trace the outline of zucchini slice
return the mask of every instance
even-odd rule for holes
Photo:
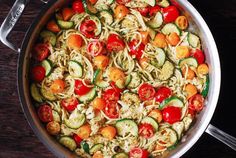
[[[112,158],[129,158],[128,154],[123,152],[122,153],[118,153],[112,156]]]
[[[164,26],[161,31],[163,34],[168,35],[172,33],[172,32],[176,32],[180,37],[181,31],[177,26],[177,25],[173,23],[169,23],[165,25]]]
[[[68,63],[68,69],[71,76],[80,78],[81,77],[83,76],[83,69],[82,65],[78,62],[73,60],[70,60]]]
[[[132,77],[129,73],[128,77],[127,75],[125,81],[125,86],[128,86],[131,81]]]
[[[96,88],[94,88],[90,90],[87,94],[80,96],[79,95],[79,100],[84,103],[88,103],[88,102],[93,100],[96,96],[97,95]]]
[[[124,103],[130,106],[134,106],[132,105],[136,106],[140,106],[141,100],[140,102],[139,96],[135,93],[127,92],[123,94],[122,93],[121,99]]]
[[[55,95],[51,92],[51,90],[46,89],[42,87],[41,87],[40,91],[43,97],[48,100],[53,101],[57,99]]]
[[[142,123],[146,123],[152,125],[156,132],[157,130],[158,132],[158,128],[159,126],[156,120],[151,117],[147,116],[148,117],[143,118],[141,122]]]
[[[100,143],[97,144],[94,145],[94,147],[93,145],[89,151],[89,153],[93,155],[95,153],[100,150],[104,147],[104,145]]]
[[[32,83],[30,87],[31,96],[32,96],[34,100],[41,103],[42,101],[43,103],[43,97],[42,97],[38,88],[35,83]]]
[[[123,137],[130,133],[134,136],[138,136],[138,127],[137,125],[133,120],[129,119],[123,119],[118,121],[117,121],[115,125],[115,126],[117,130],[118,135],[123,136]]]
[[[164,50],[160,48],[156,48],[155,52],[156,54],[155,55],[155,59],[153,60],[151,60],[151,64],[157,67],[160,67],[164,65],[166,57]]]
[[[45,69],[46,72],[45,75],[48,76],[51,74],[53,68],[53,64],[52,63],[49,59],[44,59],[46,60],[43,60],[41,64]]]
[[[70,114],[69,119],[65,119],[65,123],[68,127],[73,129],[77,129],[85,123],[86,119],[85,115],[84,114],[80,114],[78,110],[77,109],[75,110]]]
[[[193,57],[187,57],[189,58],[185,58],[180,60],[178,66],[179,64],[180,69],[181,68],[186,64],[189,66],[192,66],[196,68],[198,67],[198,63],[196,59]]]
[[[158,79],[164,81],[170,78],[174,73],[175,68],[173,64],[169,61],[167,60],[162,67],[161,71],[158,76]]]
[[[45,30],[40,33],[40,37],[42,38],[44,43],[49,43],[53,46],[55,46],[56,42],[56,36],[53,32],[46,30]]]
[[[102,75],[102,70],[98,69],[97,69],[94,74],[93,83],[97,86],[101,88],[105,88],[109,86],[110,85],[108,81],[104,81]]]
[[[209,84],[210,82],[209,75],[206,76],[206,81],[205,81],[203,89],[201,93],[201,95],[205,98],[207,96],[209,89]]]
[[[131,74],[131,80],[129,84],[128,83],[128,88],[132,88],[130,89],[137,88],[141,83],[141,79],[139,74],[137,73],[139,72],[131,72],[130,76]]]
[[[82,0],[83,6],[85,10],[85,12],[91,15],[97,14],[98,10],[89,2],[91,1],[86,0]]]
[[[178,140],[178,136],[175,130],[172,129],[167,127],[167,128],[160,129],[162,130],[159,132],[167,138],[168,138],[170,139],[165,139],[165,141],[163,140],[166,144],[168,149],[171,148],[177,144]]]
[[[178,136],[178,140],[180,140],[182,136],[184,129],[184,123],[182,122],[177,122],[173,124],[172,125],[172,130],[173,128],[176,132]]]
[[[57,22],[60,28],[63,29],[69,29],[73,27],[74,26],[74,22],[72,21],[71,21],[57,20]]]
[[[153,19],[150,20],[150,22],[149,20],[147,24],[152,28],[155,29],[159,28],[163,23],[163,17],[161,12],[157,12]]]
[[[171,97],[166,99],[160,104],[159,109],[161,109],[161,110],[168,106],[173,106],[183,108],[184,106],[184,105],[183,101],[179,98],[175,96]]]
[[[60,138],[59,141],[62,145],[66,147],[72,151],[74,151],[77,147],[76,142],[74,141],[75,140],[70,137],[64,136]]]
[[[192,33],[188,33],[187,39],[191,47],[192,46],[194,48],[198,47],[200,43],[200,38],[196,35]]]
[[[61,122],[61,118],[58,112],[54,110],[52,110],[53,120],[54,121],[61,123],[59,122]]]
[[[101,21],[109,25],[111,25],[113,22],[113,17],[109,11],[105,10],[104,10],[99,13],[100,15],[100,17]]]
[[[149,27],[148,28],[148,33],[151,39],[154,40],[156,35],[156,31],[153,29]]]
[[[155,6],[156,2],[156,0],[143,0],[143,1],[153,7]]]

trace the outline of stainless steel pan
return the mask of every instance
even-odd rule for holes
[[[35,133],[38,137],[45,145],[50,150],[58,157],[77,157],[77,156],[60,145],[56,140],[49,136],[38,118],[32,103],[29,91],[29,80],[28,73],[30,65],[30,54],[33,45],[38,36],[39,32],[56,9],[61,7],[67,3],[67,0],[50,0],[49,2],[43,1],[45,5],[40,14],[35,19],[27,32],[20,48],[14,45],[6,39],[8,35],[13,28],[23,11],[29,0],[17,0],[14,4],[8,15],[2,24],[0,31],[0,39],[5,45],[19,53],[18,68],[18,89],[22,108],[29,123]],[[201,112],[192,128],[189,130],[175,150],[171,151],[161,157],[180,157],[192,147],[204,132],[206,132],[226,144],[234,150],[236,150],[236,139],[213,126],[209,123],[212,117],[216,107],[219,95],[221,79],[221,73],[218,52],[214,39],[207,25],[201,16],[193,6],[186,0],[172,0],[187,17],[188,17],[192,27],[190,29],[201,36],[203,49],[206,55],[206,59],[210,67],[210,87],[206,106],[202,112]]]

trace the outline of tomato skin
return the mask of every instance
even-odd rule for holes
[[[139,8],[137,8],[137,11],[139,11],[141,15],[146,17],[147,16],[148,16],[150,8],[148,5],[147,7]]]
[[[190,98],[189,101],[189,109],[190,109],[198,113],[199,112],[203,109],[204,105],[204,97],[203,96],[199,94],[196,94]]]
[[[169,106],[165,108],[162,110],[163,119],[164,121],[169,123],[172,124],[176,122],[180,121],[181,117],[181,108],[172,106]]]
[[[198,49],[194,50],[196,51],[191,52],[193,57],[196,58],[197,62],[198,60],[198,64],[203,64],[205,60],[205,56],[203,52],[204,51],[202,51]]]
[[[154,134],[154,129],[152,125],[147,123],[143,123],[145,124],[140,124],[139,127],[139,135],[145,138],[151,138]]]
[[[138,40],[134,40],[136,39],[132,40],[131,43],[130,41],[128,45],[130,49],[130,53],[129,51],[130,55],[134,56],[133,55],[139,60],[140,58],[141,60],[142,54],[143,56],[143,51],[145,47],[146,46],[142,43],[140,43],[140,44],[137,48]]]
[[[75,0],[72,4],[72,6],[73,10],[77,13],[81,13],[85,12],[82,1],[80,0]]]
[[[60,32],[61,29],[60,28],[57,24],[55,20],[52,20],[48,22],[46,26],[46,27],[48,30],[53,32],[56,33]]]
[[[149,15],[152,16],[154,16],[157,12],[161,11],[161,8],[157,5],[153,7],[150,7],[149,11]]]
[[[155,95],[155,99],[157,103],[158,101],[160,103],[167,98],[172,95],[172,92],[170,88],[163,86],[164,87],[160,87],[157,91]]]
[[[80,147],[80,143],[81,143],[83,139],[76,134],[73,134],[73,138],[75,141],[78,147],[79,145]]]
[[[117,52],[123,50],[125,48],[125,44],[123,40],[116,34],[110,34],[107,41],[107,50],[110,52],[115,51],[113,52]]]
[[[121,89],[117,87],[115,82],[113,81],[111,81],[110,84],[113,89],[118,93],[121,94],[119,93],[123,92],[123,89]]]
[[[123,19],[129,12],[129,10],[126,6],[122,5],[117,5],[117,6],[114,10],[114,14],[115,18],[119,19]]]
[[[136,147],[136,148],[131,149],[129,153],[129,158],[148,158],[149,153],[148,152],[147,150],[139,148],[140,147]]]
[[[67,111],[72,112],[74,109],[75,111],[75,109],[79,103],[80,102],[76,99],[78,98],[72,97],[71,98],[65,99],[64,98],[61,102],[62,105]]]
[[[91,87],[87,87],[86,84],[85,86],[81,80],[75,80],[75,85],[74,90],[75,94],[80,95],[80,96],[83,95],[87,94],[91,89]]]
[[[179,12],[177,8],[178,7],[173,6],[169,6],[165,8],[163,8],[163,12],[164,22],[167,23],[174,22],[177,18],[179,16]]]
[[[150,100],[154,98],[155,94],[155,90],[153,86],[149,84],[145,83],[140,86],[138,91],[139,97],[142,101]]]
[[[115,1],[119,4],[125,4],[131,1],[132,0],[117,0]]]
[[[62,90],[64,90],[66,85],[64,80],[60,79],[55,79],[57,80],[54,80],[50,87],[50,90],[54,93],[60,93],[64,91]]]
[[[60,124],[59,123],[55,121],[53,121],[49,122],[46,126],[46,129],[48,133],[52,135],[56,135],[60,133]]]
[[[38,110],[38,115],[40,120],[45,123],[53,121],[52,109],[49,105],[45,104],[46,105],[41,105]]]
[[[40,82],[44,79],[46,71],[44,67],[42,66],[37,66],[33,67],[31,71],[32,75],[31,74],[32,79],[36,82]]]
[[[48,57],[49,53],[48,45],[46,44],[38,43],[40,44],[36,44],[34,48],[33,54],[33,58],[38,61],[42,61],[46,58]]]
[[[80,31],[85,37],[90,38],[94,38],[95,36],[96,24],[93,20],[85,19],[81,24],[79,30],[80,28]]]
[[[76,49],[77,49],[77,50],[81,48],[83,44],[83,39],[80,35],[76,34],[71,34],[67,39],[66,44],[69,48]]]
[[[103,54],[104,50],[105,52],[104,46],[105,45],[101,42],[97,40],[93,41],[91,41],[88,45],[87,50],[89,54],[93,56],[97,56]]]
[[[111,118],[112,119],[118,118],[119,116],[119,112],[117,108],[119,108],[117,103],[115,102],[111,102],[113,101],[109,102],[106,102],[105,109],[104,107],[103,111],[107,117]]]
[[[115,103],[119,100],[120,96],[120,92],[116,89],[112,88],[108,89],[103,93],[103,99],[107,102],[115,102]]]

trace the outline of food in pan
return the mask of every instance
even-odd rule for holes
[[[83,157],[103,158],[140,158],[155,157],[175,148],[187,131],[198,113],[202,111],[209,87],[209,69],[202,50],[200,37],[194,32],[189,30],[189,25],[187,17],[181,14],[177,7],[165,0],[159,1],[149,0],[76,0],[67,6],[59,10],[55,11],[55,15],[51,18],[41,32],[32,52],[32,67],[30,71],[31,81],[30,91],[39,117],[49,134],[53,135],[60,143],[70,150]]]

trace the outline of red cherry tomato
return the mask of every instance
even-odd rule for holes
[[[169,123],[172,124],[176,122],[180,121],[181,117],[181,108],[172,106],[169,106],[165,108],[162,110],[163,119],[164,121]]]
[[[110,119],[118,118],[119,117],[119,113],[118,108],[119,108],[117,103],[112,101],[108,102],[106,100],[106,104],[105,107],[103,111],[107,117],[112,118]]]
[[[88,45],[87,50],[89,54],[93,56],[97,56],[103,54],[105,49],[104,48],[104,44],[101,42],[97,40],[93,41],[91,41]]]
[[[153,7],[150,7],[149,11],[149,15],[152,16],[154,16],[157,12],[161,11],[161,8],[157,5]]]
[[[119,4],[125,4],[131,1],[132,0],[117,0],[115,1]]]
[[[133,41],[129,42],[129,45],[128,43],[130,50],[130,55],[134,55],[138,60],[141,59],[142,55],[143,55],[143,51],[145,47],[146,46],[142,43],[140,43],[140,44],[137,48],[138,40],[132,40]]]
[[[38,115],[41,121],[45,123],[53,121],[52,109],[49,105],[45,104],[46,105],[41,105],[38,110]]]
[[[70,112],[74,110],[77,106],[79,103],[77,99],[78,98],[72,97],[71,98],[65,99],[62,100],[61,103],[64,108],[68,111]]]
[[[163,8],[163,12],[164,22],[167,23],[174,22],[179,15],[179,11],[178,11],[177,7],[173,6],[169,6],[165,8]]]
[[[154,134],[154,129],[152,125],[147,123],[143,123],[145,124],[140,124],[139,127],[139,135],[145,138],[149,138],[153,136]]]
[[[42,66],[37,66],[33,67],[31,71],[32,75],[32,79],[37,82],[40,82],[44,79],[45,75],[46,72],[44,67]]]
[[[78,147],[79,145],[80,147],[80,143],[81,143],[83,139],[78,136],[77,134],[73,134],[73,138],[75,141]]]
[[[75,94],[80,95],[84,95],[88,93],[91,89],[91,87],[87,87],[86,84],[85,86],[81,80],[75,80],[75,85],[74,90]]]
[[[136,147],[136,148],[131,149],[129,153],[129,158],[148,158],[148,154],[149,155],[147,150]]]
[[[203,64],[205,60],[205,56],[203,52],[204,51],[202,51],[198,49],[196,49],[196,50],[192,52],[193,57],[196,58],[197,62],[198,60],[198,64]]]
[[[142,101],[150,100],[154,98],[155,94],[155,90],[153,86],[149,84],[145,83],[141,85],[138,91],[139,96]]]
[[[110,34],[107,41],[107,50],[111,52],[113,51],[116,52],[123,50],[125,48],[125,44],[123,40],[116,34]]]
[[[150,8],[148,5],[147,7],[137,8],[137,9],[140,13],[141,15],[146,17],[148,15]]]
[[[155,95],[155,99],[157,103],[158,101],[160,103],[167,98],[172,95],[172,93],[171,89],[170,89],[167,87],[163,87],[165,86],[161,87],[157,90],[157,91]]]
[[[93,20],[86,19],[81,23],[80,27],[80,31],[85,37],[90,38],[94,38],[95,36],[95,30],[97,29],[96,24]]]
[[[189,101],[189,109],[191,109],[195,111],[195,112],[199,112],[203,109],[204,105],[204,97],[203,96],[199,94],[196,94],[190,98]]]
[[[118,88],[113,80],[112,82],[111,80],[110,84],[113,89],[118,93],[120,93],[124,90],[119,88]]]
[[[194,118],[196,113],[195,110],[188,108],[188,110],[187,114],[190,114],[192,118]]]
[[[109,88],[111,89],[107,89],[103,94],[103,98],[106,102],[110,103],[111,102],[115,102],[116,104],[119,99],[120,97],[120,92],[119,92],[113,88]]]
[[[41,44],[36,44],[34,48],[33,54],[33,58],[38,61],[41,61],[48,57],[49,53],[48,45],[47,44],[43,44],[39,43]]]
[[[72,6],[73,10],[77,13],[81,13],[85,12],[84,7],[82,1],[83,0],[75,0],[72,4]]]

